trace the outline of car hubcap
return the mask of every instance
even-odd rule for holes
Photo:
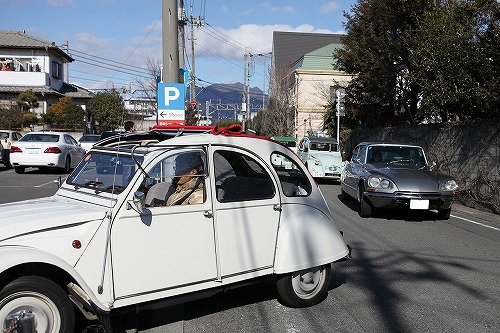
[[[30,292],[21,292],[9,296],[0,302],[0,318],[3,332],[9,332],[8,327],[10,320],[7,320],[14,315],[19,314],[23,311],[34,314],[36,327],[36,333],[58,333],[60,329],[61,321],[57,307],[49,298],[41,294]]]
[[[307,299],[315,296],[319,291],[324,282],[324,271],[318,267],[308,270],[304,270],[293,276],[292,281],[293,287],[296,293],[299,297]]]

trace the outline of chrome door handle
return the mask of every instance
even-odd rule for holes
[[[273,210],[281,212],[282,210],[282,206],[278,204],[276,204],[273,206]]]
[[[204,211],[204,213],[203,213],[206,218],[211,218],[213,217],[213,213],[210,211]]]

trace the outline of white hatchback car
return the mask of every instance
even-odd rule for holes
[[[67,133],[53,132],[29,132],[18,141],[15,145],[11,146],[11,163],[17,173],[23,173],[27,167],[50,168],[58,168],[64,170],[67,174],[79,163],[85,154],[85,149],[81,147],[73,137]]]
[[[130,313],[160,305],[177,303],[203,297],[263,278],[275,277],[280,300],[286,305],[294,307],[311,306],[323,300],[328,292],[332,263],[347,258],[350,251],[336,225],[319,188],[298,158],[285,147],[268,139],[237,134],[221,134],[220,128],[217,133],[194,134],[172,138],[157,131],[110,138],[97,143],[52,197],[0,205],[0,326],[4,331],[28,315],[37,332],[74,332],[75,309],[91,319],[99,319],[108,333],[124,324],[113,315],[131,309]],[[291,161],[292,167],[273,165],[274,155],[281,155]]]

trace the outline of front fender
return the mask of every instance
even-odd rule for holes
[[[292,204],[288,205],[283,205],[283,209],[278,236],[274,268],[275,274],[280,274],[292,272],[333,262],[345,257],[349,254],[348,248],[336,226],[329,216],[317,209],[311,209],[312,207],[299,204]]]
[[[74,280],[85,292],[93,303],[104,311],[109,311],[95,295],[75,268],[62,259],[45,252],[33,248],[11,245],[6,246],[0,246],[0,268],[0,277],[9,270],[21,265],[28,266],[31,264],[43,264],[49,267],[51,266],[56,267],[70,275]],[[44,272],[40,272],[40,274],[50,279],[50,274],[55,274],[55,270],[45,270]],[[32,272],[31,274],[36,274],[36,272]],[[4,280],[1,277],[0,280]]]

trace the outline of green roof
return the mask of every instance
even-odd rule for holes
[[[333,63],[334,65],[333,52],[342,47],[342,44],[333,43],[328,45],[307,53],[296,62],[293,67],[296,69],[322,70],[333,70],[334,68]]]

